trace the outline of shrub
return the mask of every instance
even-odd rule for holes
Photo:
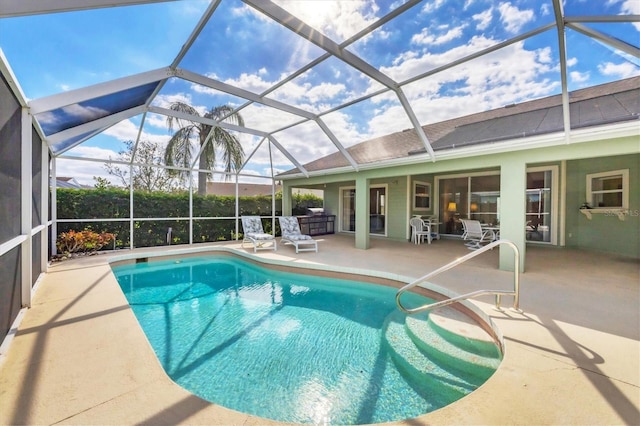
[[[114,234],[105,232],[99,233],[86,229],[82,231],[77,231],[71,230],[60,234],[57,240],[56,245],[59,251],[64,254],[81,253],[93,254],[114,240],[115,238]]]

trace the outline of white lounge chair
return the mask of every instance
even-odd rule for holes
[[[494,238],[493,232],[489,230],[483,230],[480,222],[477,220],[460,219],[463,224],[465,231],[465,235],[463,239],[466,240],[465,245],[471,250],[476,250],[482,247],[483,244],[492,242]]]
[[[281,242],[284,244],[294,245],[297,253],[301,251],[318,251],[317,241],[308,235],[302,234],[299,226],[298,219],[293,216],[278,216],[282,235]]]
[[[244,248],[245,241],[253,243],[254,253],[258,250],[277,250],[276,238],[270,234],[264,233],[261,218],[258,216],[243,216],[241,217],[243,228],[243,236],[242,247]]]

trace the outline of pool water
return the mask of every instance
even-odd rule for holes
[[[351,424],[378,423],[412,418],[445,406],[477,388],[486,378],[462,373],[454,366],[438,365],[442,372],[429,373],[427,379],[394,361],[391,346],[385,342],[385,329],[398,314],[395,304],[395,289],[385,286],[292,273],[263,268],[237,258],[222,255],[197,257],[113,266],[114,273],[136,316],[166,372],[176,383],[205,400],[231,409],[265,418],[292,423]],[[409,293],[406,304],[414,307],[430,301],[422,296]],[[445,378],[440,380],[428,379],[436,376]]]

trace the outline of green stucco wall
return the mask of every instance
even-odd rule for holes
[[[567,185],[566,246],[590,250],[607,252],[640,259],[640,154],[567,161]],[[579,206],[586,200],[586,174],[618,170],[629,169],[629,213],[624,216],[624,221],[619,220],[618,216],[607,214],[593,214],[591,221],[579,211]]]

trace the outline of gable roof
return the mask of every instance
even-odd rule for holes
[[[422,126],[435,152],[459,147],[492,143],[563,131],[562,95],[556,95],[535,100]],[[579,90],[570,93],[570,120],[572,129],[602,125],[631,120],[637,120],[640,116],[640,76]],[[407,129],[402,131],[365,141],[346,149],[358,164],[372,163],[401,158],[427,152],[413,129]],[[350,165],[338,151],[303,165],[305,169],[309,172],[345,167]],[[278,175],[283,176],[299,173],[299,169],[293,169]]]

